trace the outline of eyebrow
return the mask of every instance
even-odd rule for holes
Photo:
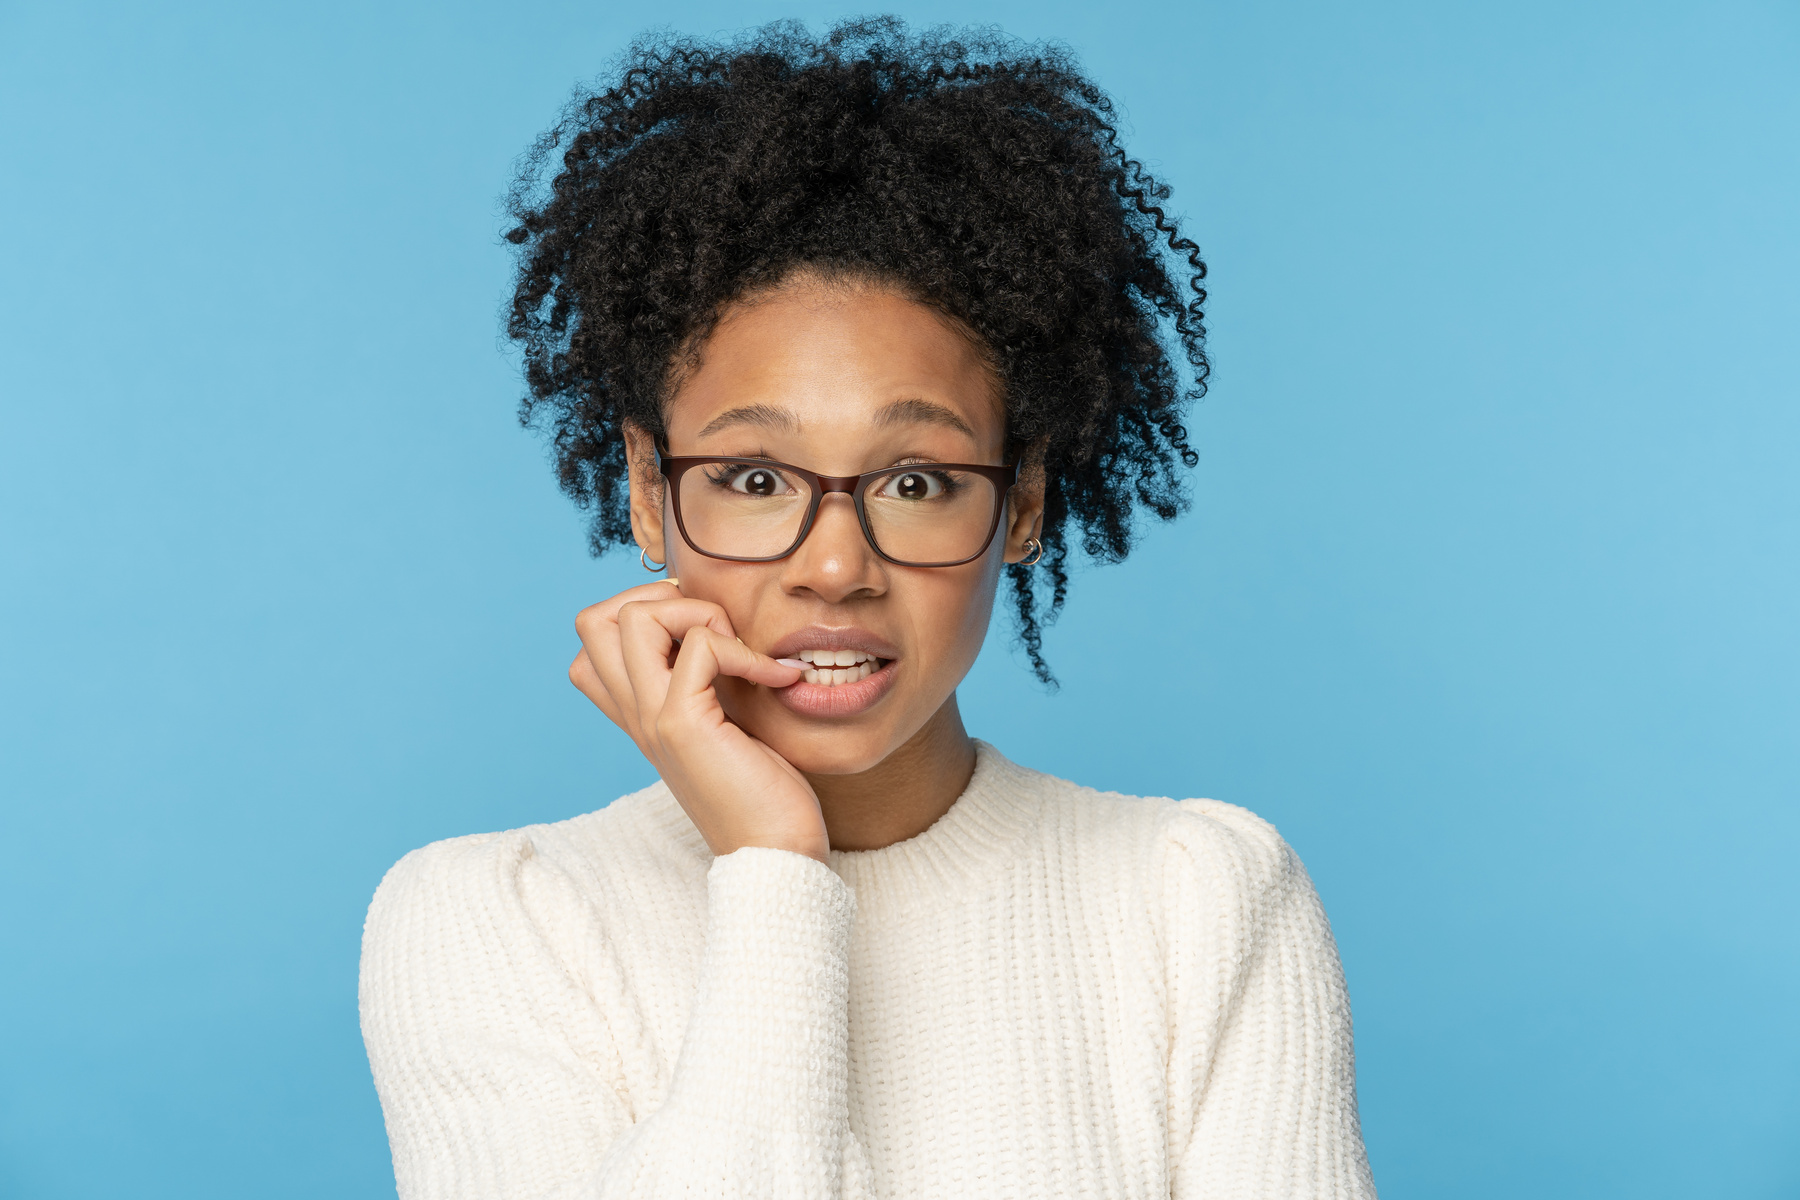
[[[877,416],[875,424],[879,427],[921,423],[940,425],[956,430],[973,439],[976,435],[968,423],[952,409],[937,403],[915,398],[893,402],[885,406]]]
[[[799,422],[791,411],[769,405],[757,404],[730,409],[716,417],[701,429],[698,436],[702,438],[734,425],[748,424],[785,432],[798,432]]]
[[[935,424],[953,429],[973,439],[974,431],[960,415],[946,406],[922,399],[913,398],[893,402],[883,407],[874,419],[877,428],[886,428],[909,424]],[[799,432],[799,419],[788,409],[762,404],[732,408],[720,414],[701,429],[698,436],[703,438],[735,425],[746,424],[784,432]]]

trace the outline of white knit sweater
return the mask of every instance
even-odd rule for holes
[[[630,1197],[1014,1197],[1255,1198],[1374,1197],[1357,1121],[1349,1008],[1333,939],[1300,861],[1268,824],[1230,804],[1107,795],[1019,767],[980,743],[974,779],[949,812],[921,836],[877,851],[832,853],[830,867],[798,854],[750,847],[716,859],[661,783],[570,821],[435,843],[404,858],[380,885],[365,928],[361,993],[363,1030],[389,1133],[400,1195],[408,1200],[594,1200]]]

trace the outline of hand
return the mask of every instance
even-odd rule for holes
[[[683,597],[672,579],[632,588],[582,611],[575,622],[583,647],[570,666],[570,681],[630,737],[657,770],[716,856],[748,845],[784,849],[827,861],[829,842],[817,797],[803,775],[780,755],[729,721],[715,689],[715,679],[725,674],[776,688],[797,683],[803,672],[751,650],[737,638],[722,607],[710,602]]]

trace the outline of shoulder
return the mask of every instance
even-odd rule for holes
[[[1167,915],[1211,913],[1233,926],[1258,927],[1271,909],[1311,898],[1314,889],[1298,856],[1272,824],[1245,807],[1205,798],[1179,799],[1105,792],[1033,772],[1049,816],[1046,832],[1052,840],[1081,847],[1083,859],[1127,864],[1153,895],[1145,898]]]
[[[1083,844],[1148,854],[1155,858],[1213,872],[1226,872],[1268,882],[1300,868],[1298,858],[1273,825],[1246,808],[1212,799],[1142,796],[1099,790],[1008,763],[1007,767],[1044,800],[1050,826],[1072,833]]]
[[[1272,824],[1243,807],[1211,799],[1186,799],[1164,802],[1161,835],[1173,862],[1194,869],[1228,873],[1257,889],[1282,882],[1295,873],[1305,874],[1297,855]]]
[[[595,811],[562,821],[444,839],[409,852],[387,871],[372,900],[364,928],[365,950],[388,938],[456,927],[503,925],[523,918],[553,919],[555,909],[631,885],[632,877],[691,874],[696,862],[693,850],[662,810],[674,803],[660,782]]]

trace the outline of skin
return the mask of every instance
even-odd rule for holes
[[[967,786],[976,758],[954,696],[985,638],[1002,565],[1025,557],[1027,539],[1041,536],[1042,473],[1022,470],[995,537],[982,557],[957,567],[900,567],[882,560],[868,544],[848,496],[827,495],[808,538],[790,557],[771,563],[735,563],[701,556],[683,541],[668,507],[649,435],[629,428],[632,524],[637,541],[653,560],[668,562],[670,578],[632,588],[581,612],[575,623],[583,644],[570,669],[571,681],[629,735],[658,771],[716,855],[749,846],[783,849],[825,860],[828,850],[873,850],[918,835],[944,814]],[[664,416],[670,454],[768,457],[833,476],[857,474],[910,460],[1002,464],[1006,420],[996,380],[969,336],[940,313],[882,285],[802,274],[729,308],[678,376]],[[801,671],[774,661],[799,635],[852,628],[874,635],[893,656],[885,686],[849,685],[879,696],[854,712],[825,714],[799,701]],[[855,647],[863,640],[847,635],[829,644]]]

